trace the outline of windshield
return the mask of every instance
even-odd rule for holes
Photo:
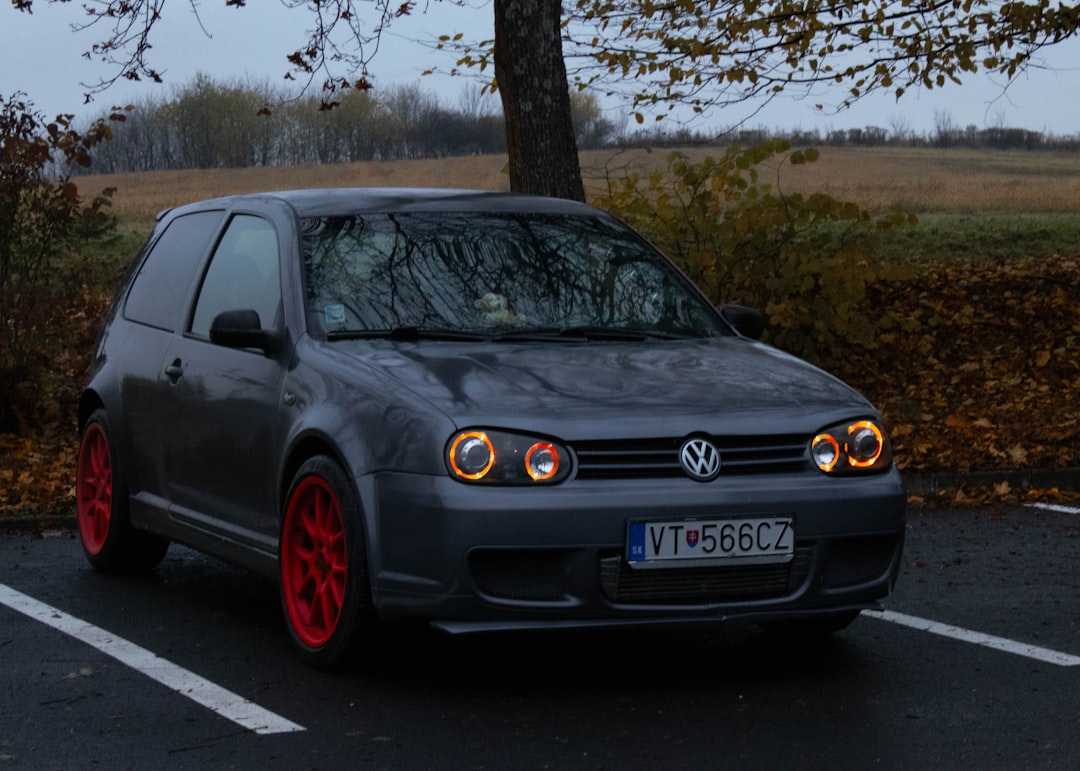
[[[438,333],[451,340],[464,333],[490,338],[551,334],[565,336],[575,330],[641,333],[645,336],[714,336],[728,333],[711,308],[659,254],[635,234],[597,217],[445,212],[307,218],[301,225],[306,299],[310,327],[332,338],[388,333]]]

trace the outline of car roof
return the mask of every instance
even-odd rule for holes
[[[158,215],[159,220],[166,214],[225,207],[234,208],[274,200],[286,203],[293,208],[299,217],[308,217],[383,212],[509,212],[558,214],[599,215],[600,211],[588,205],[570,200],[533,195],[477,190],[437,188],[347,188],[343,187],[256,192],[204,200],[165,211]]]

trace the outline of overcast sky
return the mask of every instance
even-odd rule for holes
[[[190,11],[188,0],[175,0],[166,7],[167,15],[152,42],[151,64],[165,73],[166,85],[119,82],[87,108],[83,103],[84,84],[114,74],[109,68],[86,61],[81,54],[102,36],[98,29],[75,33],[70,25],[85,18],[79,1],[54,5],[37,0],[33,16],[15,11],[9,2],[0,2],[0,95],[24,91],[40,111],[50,117],[61,112],[73,112],[84,118],[102,113],[112,104],[122,104],[146,98],[166,99],[172,88],[186,84],[200,71],[224,82],[247,79],[277,83],[288,69],[284,56],[304,44],[309,17],[302,9],[288,10],[269,0],[240,9],[226,8],[223,0],[203,0],[200,9],[202,26]],[[1032,70],[1006,89],[985,76],[971,77],[964,85],[907,94],[899,103],[886,96],[865,100],[841,114],[821,115],[812,102],[830,100],[828,93],[814,100],[779,99],[748,120],[750,126],[823,130],[874,125],[889,129],[902,125],[919,133],[931,133],[940,116],[948,116],[954,126],[1013,126],[1060,135],[1080,135],[1080,40],[1059,46],[1048,55],[1047,69]],[[417,83],[452,108],[466,79],[435,75],[422,78],[422,72],[433,67],[445,72],[454,66],[454,56],[410,42],[461,31],[470,40],[492,37],[491,6],[486,0],[472,0],[476,6],[462,8],[434,1],[425,13],[422,2],[412,17],[396,21],[371,65],[377,87]],[[721,128],[736,122],[751,112],[749,107],[741,114],[710,115],[707,123],[690,124],[693,129]],[[606,101],[611,119],[622,126],[629,109]],[[832,101],[839,102],[843,95],[837,91]]]

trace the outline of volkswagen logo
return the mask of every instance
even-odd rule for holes
[[[719,473],[721,465],[721,460],[719,452],[715,446],[706,439],[698,438],[691,438],[684,442],[680,449],[679,454],[680,463],[688,475],[692,478],[699,481],[709,481],[715,478]]]

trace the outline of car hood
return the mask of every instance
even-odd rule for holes
[[[374,341],[334,344],[346,348],[355,366],[375,368],[397,386],[399,400],[407,404],[421,398],[459,427],[488,426],[540,432],[570,440],[602,435],[608,438],[681,435],[695,431],[742,434],[813,432],[832,422],[875,413],[867,401],[836,378],[800,360],[765,345],[740,338],[638,343],[401,343]]]

